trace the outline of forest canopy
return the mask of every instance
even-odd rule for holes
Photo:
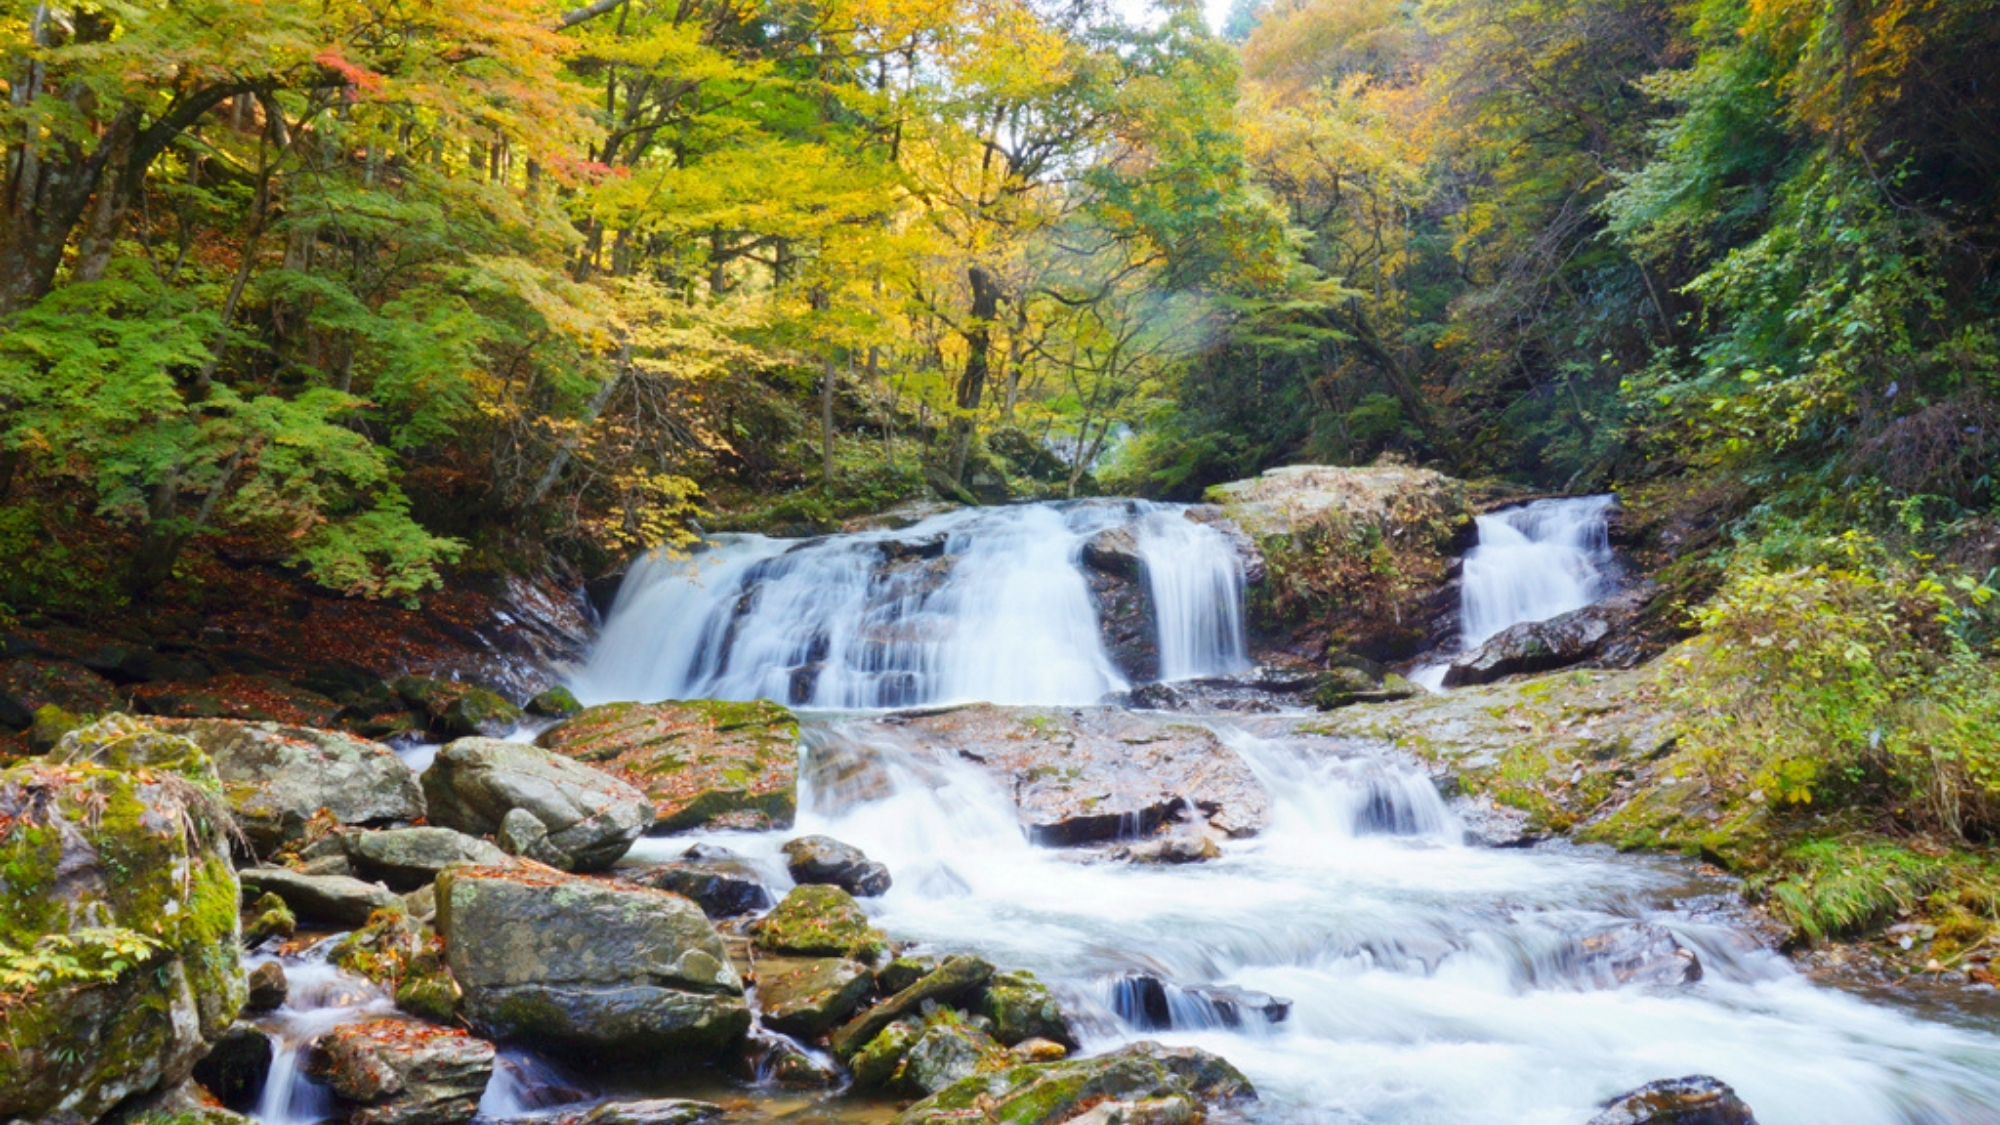
[[[1218,34],[1196,6],[1018,0],[255,2],[10,3],[1,42],[6,156],[0,254],[0,603],[51,605],[153,596],[196,549],[285,562],[336,591],[408,599],[448,569],[562,559],[583,569],[715,527],[827,530],[844,517],[920,496],[975,501],[1119,491],[1177,498],[1287,460],[1367,463],[1384,454],[1549,489],[1692,480],[1773,536],[1791,521],[1963,531],[1993,507],[2000,96],[1986,71],[2000,52],[2000,1],[1288,0],[1239,4]]]

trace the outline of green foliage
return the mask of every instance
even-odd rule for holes
[[[1668,696],[1679,707],[1681,736],[1711,775],[1726,785],[1779,805],[1862,802],[1888,804],[1909,824],[1958,837],[1982,838],[1993,831],[2000,788],[2000,674],[1972,643],[1995,595],[1991,588],[1968,581],[1947,583],[1885,558],[1865,539],[1854,535],[1820,546],[1826,558],[1779,571],[1753,558],[1740,567],[1716,599],[1697,613],[1704,635],[1679,658]]]
[[[110,983],[152,959],[165,948],[164,943],[121,927],[84,927],[65,933],[45,933],[25,950],[0,943],[0,992],[10,993]]]

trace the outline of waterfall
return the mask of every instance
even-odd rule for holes
[[[1214,528],[1184,518],[1179,509],[1163,508],[1148,512],[1137,524],[1135,540],[1156,615],[1161,680],[1168,681],[1240,672],[1248,669],[1243,615],[1243,574],[1241,561],[1227,538]]]
[[[1478,544],[1465,556],[1462,575],[1461,644],[1469,651],[1514,624],[1543,620],[1592,604],[1611,592],[1614,576],[1606,521],[1616,499],[1608,494],[1588,497],[1543,500],[1477,517]]]
[[[1105,529],[1130,526],[1155,610],[1163,679],[1210,675],[1245,669],[1241,564],[1226,536],[1182,517],[1182,507],[1131,502],[1087,502],[960,510],[906,528],[793,541],[756,536],[718,536],[690,559],[643,557],[629,570],[595,650],[572,684],[585,701],[706,697],[730,699],[769,698],[805,706],[842,709],[920,706],[960,701],[1060,705],[1088,703],[1131,685],[1105,651],[1081,551],[1086,538]]]

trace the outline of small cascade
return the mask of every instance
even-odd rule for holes
[[[632,565],[593,654],[572,685],[585,702],[673,698],[774,699],[804,706],[841,709],[897,708],[976,700],[1006,704],[1083,705],[1130,686],[1106,652],[1082,559],[1084,539],[1101,530],[1131,525],[1151,593],[1164,678],[1211,675],[1247,669],[1241,563],[1223,534],[1182,517],[1180,507],[1136,502],[1081,502],[961,510],[902,529],[794,541],[755,536],[721,536],[689,559],[641,558]]]
[[[1243,615],[1244,575],[1240,558],[1228,539],[1218,530],[1183,517],[1177,508],[1162,508],[1148,512],[1135,526],[1137,551],[1143,565],[1157,622],[1160,680],[1169,681],[1242,672],[1249,669]]]
[[[312,1044],[337,1025],[388,1016],[395,1011],[392,1000],[371,982],[338,969],[325,959],[340,935],[320,942],[298,957],[277,958],[285,967],[288,989],[287,1000],[281,1008],[254,1021],[273,1039],[272,1064],[252,1116],[263,1125],[316,1125],[334,1115],[330,1091],[304,1072]]]
[[[479,1102],[479,1117],[494,1121],[506,1121],[535,1116],[557,1107],[570,1105],[590,1099],[591,1094],[549,1061],[515,1048],[502,1048],[496,1055],[492,1076]]]
[[[1587,606],[1609,594],[1615,579],[1606,521],[1616,499],[1608,494],[1588,497],[1543,500],[1477,517],[1478,544],[1465,556],[1462,575],[1461,645],[1471,650],[1513,624],[1544,620]]]

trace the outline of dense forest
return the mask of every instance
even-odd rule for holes
[[[1881,815],[1970,840],[2000,828],[1993,663],[1994,463],[2000,452],[2000,85],[2000,5],[1990,0],[1423,0],[1244,0],[1214,30],[1199,8],[1000,0],[655,0],[201,3],[15,4],[4,37],[6,166],[0,264],[0,613],[97,612],[174,597],[193,560],[215,553],[284,566],[331,593],[415,602],[452,573],[601,572],[636,550],[730,527],[809,533],[917,497],[972,502],[1114,493],[1181,499],[1276,464],[1399,461],[1548,492],[1617,489],[1640,519],[1700,525],[1660,574],[1719,644],[1684,685],[1693,731],[1789,801],[1832,790],[1886,794]]]

